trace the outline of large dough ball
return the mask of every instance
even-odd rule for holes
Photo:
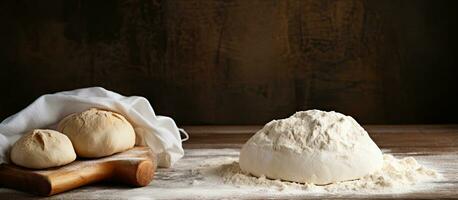
[[[58,125],[58,130],[68,136],[72,142],[78,156],[82,157],[93,158],[101,157],[111,155],[115,153],[124,151],[131,148],[135,145],[135,134],[134,129],[130,123],[121,115],[113,112],[92,108],[83,112],[70,115],[64,118]]]
[[[239,161],[241,169],[257,176],[265,175],[266,177],[296,182],[320,184],[326,184],[341,181],[357,179],[376,171],[382,167],[383,161],[382,153],[363,128],[351,117],[335,112],[327,112],[315,110],[298,112],[289,118],[271,121],[253,136],[242,148]]]
[[[75,160],[77,158],[71,142],[68,137],[63,134],[53,130],[35,129],[21,137],[13,146],[11,150],[10,157],[12,162],[17,165],[29,168],[40,169],[59,166],[67,164]]]

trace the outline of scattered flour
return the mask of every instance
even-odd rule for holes
[[[421,165],[437,170],[440,174],[435,174],[439,179],[434,178],[434,172],[417,165],[409,159],[395,159],[385,155],[388,165],[378,174],[374,173],[374,177],[384,175],[380,182],[370,180],[378,180],[369,176],[359,180],[343,182],[322,186],[310,184],[297,183],[253,177],[241,171],[237,163],[239,159],[239,149],[230,148],[226,149],[187,149],[185,157],[175,164],[173,168],[159,168],[152,183],[145,187],[134,188],[121,185],[102,183],[83,187],[57,195],[45,198],[50,200],[71,199],[92,199],[96,200],[103,199],[191,199],[195,200],[212,199],[328,199],[336,198],[343,199],[377,199],[400,198],[409,199],[418,198],[451,197],[457,192],[449,191],[456,188],[457,175],[456,175],[458,151],[451,151],[432,155],[426,152],[419,151],[406,153],[392,152],[388,149],[383,149],[385,154],[391,153],[398,158],[413,156]],[[17,199],[30,198],[28,194],[0,187],[0,194],[8,199]],[[390,186],[382,183],[398,180],[398,183]],[[410,180],[406,174],[413,174],[414,179]],[[396,170],[389,172],[390,164]],[[400,180],[405,181],[405,185],[401,184]],[[363,182],[367,186],[362,186]]]
[[[404,192],[423,182],[433,180],[439,177],[437,172],[422,166],[412,157],[398,159],[389,154],[384,154],[372,140],[369,135],[353,118],[334,111],[329,112],[317,110],[299,111],[288,118],[272,121],[268,123],[245,143],[240,152],[239,160],[230,164],[221,165],[217,172],[222,179],[224,183],[240,186],[263,186],[280,190],[293,189],[311,191],[336,192],[366,191],[371,192]]]
[[[276,189],[281,191],[289,189],[299,189],[314,192],[339,192],[341,193],[357,191],[362,191],[370,193],[396,192],[408,192],[415,185],[423,182],[430,181],[440,178],[440,175],[434,170],[426,168],[418,163],[414,158],[409,157],[398,159],[389,154],[384,154],[383,159],[384,160],[382,169],[375,172],[360,179],[356,180],[340,182],[326,185],[318,185],[306,183],[298,183],[269,179],[264,176],[256,177],[252,176],[248,173],[241,170],[237,161],[235,161],[230,164],[221,165],[218,169],[218,173],[222,178],[224,183],[239,186],[262,186]]]

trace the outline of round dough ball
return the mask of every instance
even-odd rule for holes
[[[327,112],[316,110],[310,110],[296,113],[288,118],[269,122],[248,141],[242,148],[239,160],[241,169],[256,176],[264,175],[273,179],[279,179],[296,182],[320,184],[327,184],[342,181],[358,179],[381,169],[383,162],[382,152],[371,139],[366,131],[351,117],[335,112]]]
[[[58,130],[68,136],[72,142],[78,156],[89,158],[96,158],[111,155],[115,153],[121,152],[131,148],[135,145],[135,134],[134,129],[130,123],[121,115],[113,112],[92,108],[83,112],[70,115],[64,118],[58,125]]]
[[[42,169],[64,165],[72,162],[77,158],[71,142],[67,136],[63,134],[53,130],[39,129],[35,129],[21,137],[13,146],[10,154],[10,158],[13,163],[20,166],[36,169]]]

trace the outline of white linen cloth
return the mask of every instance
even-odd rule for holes
[[[73,113],[83,111],[93,107],[115,111],[125,116],[132,124],[136,133],[136,145],[143,146],[149,146],[158,158],[158,167],[170,167],[184,155],[179,129],[171,118],[163,116],[156,116],[152,107],[146,98],[138,96],[133,96],[127,97],[100,87],[85,88],[43,95],[23,110],[9,117],[0,123],[0,163],[8,162],[10,148],[26,131],[37,128],[49,128],[54,129],[59,121],[66,116]]]

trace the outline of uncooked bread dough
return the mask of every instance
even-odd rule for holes
[[[68,137],[63,134],[53,130],[41,129],[35,129],[21,137],[13,146],[10,154],[10,158],[13,163],[20,166],[36,169],[40,169],[59,166],[67,164],[75,160],[77,158],[71,142]]]
[[[77,155],[81,157],[94,158],[101,157],[124,151],[131,148],[135,145],[135,134],[134,129],[130,123],[120,114],[109,111],[102,110],[94,108],[92,108],[83,112],[70,115],[64,118],[58,125],[58,129],[69,137],[73,144]]]
[[[366,131],[351,117],[335,112],[326,112],[318,110],[310,110],[296,113],[288,118],[269,122],[248,141],[242,148],[239,160],[241,169],[255,176],[264,176],[274,179],[279,179],[296,182],[320,184],[325,184],[349,180],[358,179],[381,168],[383,164],[382,152],[371,139]]]

